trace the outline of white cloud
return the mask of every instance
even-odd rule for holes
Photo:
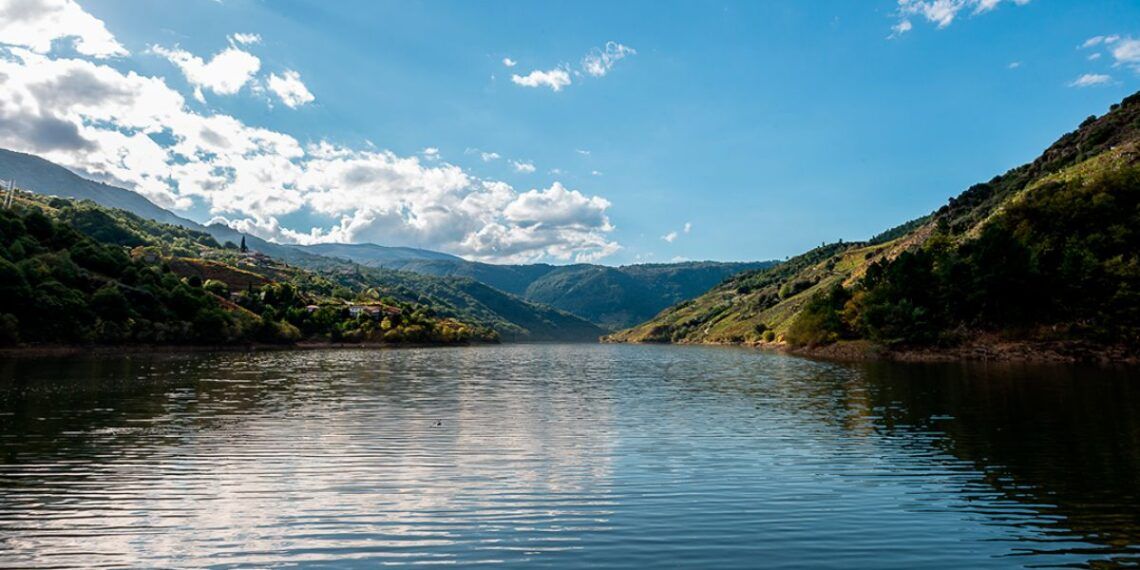
[[[1111,44],[1116,42],[1121,38],[1117,35],[1099,35],[1087,39],[1080,47],[1080,49],[1086,49],[1104,44]]]
[[[37,154],[93,178],[136,190],[163,206],[179,210],[200,206],[218,221],[262,237],[283,242],[364,241],[438,249],[485,261],[596,260],[621,248],[608,237],[613,228],[607,216],[609,201],[558,185],[520,193],[504,182],[477,179],[457,166],[375,149],[357,149],[320,142],[304,145],[288,134],[249,125],[226,114],[207,114],[190,109],[184,96],[159,79],[81,59],[47,57],[23,48],[11,48],[9,57],[0,59],[0,75],[5,79],[0,94],[0,147]]]
[[[508,57],[504,57],[502,60],[503,65],[509,68],[511,67],[515,67],[517,65],[517,61],[513,60],[512,59]]]
[[[1018,69],[1023,64],[1019,61],[1014,61],[1010,63],[1007,65],[1008,69]]]
[[[532,173],[536,171],[536,167],[532,162],[526,161],[516,161],[512,160],[511,163],[514,168],[516,172],[525,173]]]
[[[590,76],[599,78],[605,76],[614,66],[620,60],[637,53],[634,49],[614,41],[609,41],[603,47],[590,50],[581,60],[581,71],[574,70],[573,75],[580,78],[583,73]],[[572,79],[569,65],[564,65],[550,70],[533,70],[525,75],[514,74],[510,77],[513,83],[527,87],[547,87],[556,92],[572,84]],[[516,62],[505,57],[503,63],[509,67],[513,67]]]
[[[1088,73],[1081,76],[1068,85],[1072,87],[1087,87],[1105,84],[1111,81],[1111,76],[1102,74],[1096,74]]]
[[[908,19],[902,19],[891,28],[892,32],[888,38],[894,38],[906,33],[913,29],[913,23]]]
[[[539,70],[534,70],[524,76],[513,74],[511,78],[512,82],[519,85],[527,87],[538,87],[545,86],[556,92],[560,91],[565,87],[571,84],[571,77],[566,69],[556,68],[547,71]]]
[[[1114,43],[1111,53],[1117,64],[1133,66],[1140,66],[1140,40],[1130,38],[1126,38]]]
[[[194,95],[197,100],[204,102],[203,89],[208,90],[220,95],[235,95],[240,89],[251,81],[260,68],[260,59],[242,49],[231,46],[213,56],[208,62],[180,48],[169,49],[161,46],[153,46],[151,50],[176,65],[182,72],[186,79],[195,88]]]
[[[591,151],[590,150],[580,149],[576,149],[576,152],[581,155],[585,156],[589,156],[591,155]]]
[[[597,170],[594,170],[590,173],[594,176],[603,176],[603,174],[602,172]]]
[[[50,53],[56,40],[70,40],[76,52],[83,55],[98,58],[129,55],[127,51],[106,28],[104,22],[86,12],[73,0],[0,0],[0,44],[23,47],[40,54]]]
[[[502,157],[498,153],[494,152],[480,152],[480,157],[483,162],[489,162],[497,160]]]
[[[612,69],[616,62],[630,55],[635,55],[637,50],[613,41],[608,41],[603,48],[595,48],[582,59],[582,69],[588,74],[594,77],[603,77]]]
[[[999,4],[1010,3],[1020,6],[1028,4],[1030,0],[898,0],[898,6],[896,12],[899,21],[892,27],[892,34],[888,37],[896,38],[913,29],[912,18],[921,18],[941,29],[949,26],[964,9],[975,15],[985,13],[995,9]]]
[[[279,97],[286,106],[293,108],[312,102],[315,98],[302,81],[298,72],[291,70],[287,70],[280,76],[271,73],[266,82],[268,89]]]
[[[661,239],[669,243],[675,242],[678,237],[682,234],[687,234],[691,233],[692,228],[692,224],[690,222],[686,222],[680,232],[676,231],[671,231],[665,235],[661,236]]]
[[[434,161],[440,159],[440,152],[438,148],[434,147],[427,147],[420,152],[425,158],[425,159]]]
[[[239,44],[246,45],[251,45],[260,44],[262,40],[261,36],[259,34],[251,33],[236,33],[229,36],[230,40]]]
[[[1102,53],[1092,53],[1086,58],[1090,61],[1094,61],[1098,60],[1102,57]]]

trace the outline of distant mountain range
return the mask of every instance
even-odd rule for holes
[[[547,264],[501,265],[467,261],[454,255],[422,249],[371,244],[320,244],[304,246],[279,244],[244,234],[248,247],[283,261],[310,269],[325,270],[338,268],[348,262],[371,268],[379,268],[449,279],[437,282],[419,280],[419,285],[456,288],[456,283],[473,282],[458,289],[469,289],[464,295],[470,295],[475,283],[487,286],[480,293],[487,298],[495,290],[575,315],[605,329],[615,330],[646,321],[669,306],[701,294],[736,273],[770,267],[774,262],[727,263],[713,262],[693,262],[615,267],[587,264],[560,266]],[[244,235],[222,224],[203,225],[161,208],[135,192],[83,178],[63,167],[36,156],[0,149],[0,179],[14,179],[21,188],[43,194],[94,202],[103,206],[122,209],[145,218],[208,233],[220,243],[241,241]],[[561,330],[573,330],[577,339],[596,333],[572,325]],[[557,338],[561,333],[538,334],[533,338]],[[531,324],[545,322],[550,318],[526,319]]]
[[[366,266],[402,270],[427,275],[468,278],[524,298],[573,313],[605,328],[617,329],[643,322],[673,304],[699,295],[736,273],[772,266],[773,262],[730,263],[704,261],[667,264],[650,264],[615,267],[587,264],[560,266],[547,264],[505,265],[471,262],[455,256],[431,251],[364,244],[322,244],[297,247],[305,252],[349,260]]]

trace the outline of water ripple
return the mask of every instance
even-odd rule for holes
[[[664,347],[537,345],[446,349],[198,354],[0,361],[0,567],[139,567],[362,566],[411,564],[642,567],[900,568],[1119,567],[1140,564],[1140,389],[1130,373],[1063,369],[898,365],[846,366],[742,350]]]

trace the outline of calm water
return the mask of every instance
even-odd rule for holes
[[[573,345],[540,345],[418,350],[202,354],[0,361],[0,567],[153,567],[416,564],[637,567],[901,568],[1118,567],[1140,565],[1140,374],[1073,369],[982,366],[838,365],[735,349]]]

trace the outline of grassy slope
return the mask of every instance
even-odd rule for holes
[[[980,228],[1010,204],[1041,188],[1049,181],[1084,177],[1136,161],[1138,142],[1140,138],[1140,94],[1129,97],[1101,118],[1090,117],[1077,130],[1063,136],[1032,163],[1018,167],[985,183],[973,186],[933,214],[901,225],[867,243],[835,244],[818,248],[767,269],[740,274],[698,298],[668,308],[647,322],[606,337],[611,342],[751,343],[763,342],[762,329],[772,329],[778,338],[789,329],[806,300],[837,282],[850,285],[860,278],[871,263],[883,258],[892,258],[904,251],[922,246],[940,221],[950,227],[959,240],[976,236]]]

